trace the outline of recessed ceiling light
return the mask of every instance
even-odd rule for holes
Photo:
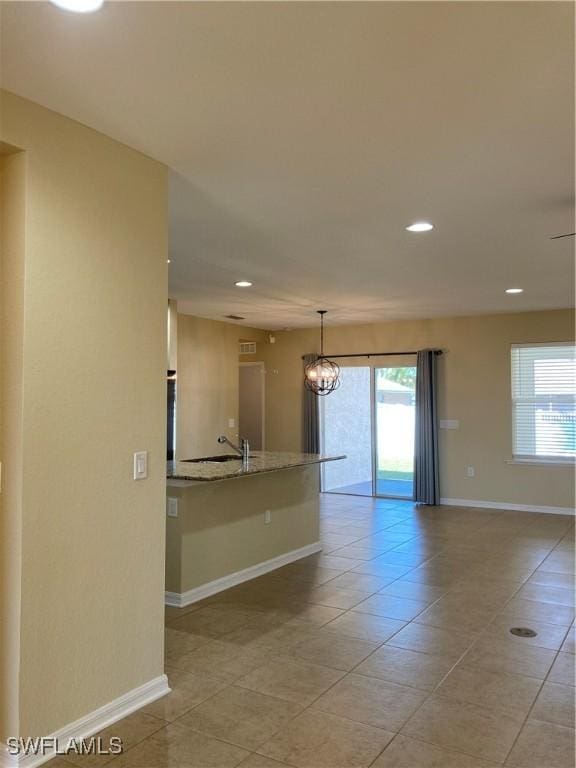
[[[166,262],[168,264],[172,263],[171,262],[171,259],[167,259]]]
[[[508,294],[519,294],[523,292],[523,289],[521,288],[510,288],[505,291]]]
[[[102,7],[104,0],[50,0],[51,3],[61,9],[78,13],[90,13],[98,10]]]
[[[412,232],[426,232],[431,230],[435,227],[429,222],[425,221],[417,221],[406,227],[406,230]]]
[[[242,280],[235,282],[235,286],[238,287],[244,288],[245,287],[250,287],[253,285],[252,282],[245,280]]]

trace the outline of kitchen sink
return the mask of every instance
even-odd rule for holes
[[[183,460],[181,461],[192,463],[220,463],[232,461],[241,461],[242,457],[238,454],[227,454],[223,455],[219,455],[210,457],[205,457]],[[252,455],[248,458],[255,458]]]

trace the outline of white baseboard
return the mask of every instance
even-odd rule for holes
[[[568,507],[562,507],[546,506],[517,504],[505,502],[497,502],[477,500],[444,498],[439,501],[442,505],[492,509],[497,509],[517,511],[575,516],[575,509]]]
[[[182,593],[178,593],[166,591],[165,596],[165,603],[170,606],[177,607],[184,607],[269,572],[308,556],[321,551],[322,547],[321,542],[315,542],[258,564],[233,573]]]
[[[170,692],[167,677],[163,674],[139,687],[134,689],[53,733],[46,737],[59,745],[59,749],[63,750],[72,739],[86,739],[146,705],[162,697]],[[34,768],[50,760],[56,756],[56,748],[44,754],[33,754],[18,756],[10,755],[6,744],[0,744],[0,768]]]

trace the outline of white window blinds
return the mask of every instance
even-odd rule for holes
[[[522,459],[569,459],[576,456],[576,347],[569,343],[531,345],[513,345],[511,355],[513,426],[513,452],[515,457]]]

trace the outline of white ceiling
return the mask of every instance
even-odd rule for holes
[[[271,328],[315,325],[317,308],[328,308],[333,324],[572,306],[574,239],[550,241],[549,236],[573,230],[574,42],[572,2],[175,3],[165,2],[108,3],[100,13],[83,16],[63,12],[44,2],[2,3],[2,71],[4,87],[91,126],[167,164],[172,169],[170,209],[170,292],[184,311],[218,319],[230,313],[244,315],[248,325]],[[423,217],[436,225],[430,234],[409,234],[404,226]],[[241,291],[232,284],[243,277],[255,286]],[[522,296],[507,296],[504,288],[523,286]]]

